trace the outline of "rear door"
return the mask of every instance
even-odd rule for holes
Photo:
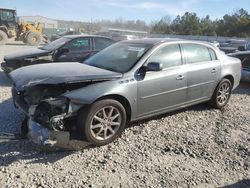
[[[181,45],[185,55],[185,61],[187,65],[187,102],[194,102],[207,99],[211,97],[213,93],[219,78],[219,76],[221,69],[221,64],[218,60],[216,54],[213,49],[208,47],[204,45],[191,43],[186,43]]]
[[[57,61],[64,62],[81,62],[86,59],[91,55],[92,51],[92,42],[90,37],[84,37],[82,38],[77,38],[70,41],[62,47],[64,49],[68,49],[68,52],[61,54],[57,57]]]

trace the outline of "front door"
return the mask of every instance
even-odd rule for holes
[[[68,49],[68,52],[66,53],[61,54],[57,57],[57,61],[62,62],[81,62],[86,59],[90,56],[92,52],[91,45],[91,39],[89,38],[76,38],[78,39],[73,39],[73,40],[66,44],[61,48],[66,49]]]
[[[186,75],[186,71],[182,64],[182,59],[179,44],[170,44],[159,48],[156,52],[151,55],[146,64],[150,62],[155,62],[163,64],[163,70],[156,72],[146,72],[144,76],[138,83],[138,117],[141,117],[149,115],[156,114],[169,110],[176,108],[182,105],[186,100],[186,92],[187,84]]]

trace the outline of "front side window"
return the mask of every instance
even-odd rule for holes
[[[183,48],[185,52],[186,60],[187,64],[190,64],[204,62],[211,61],[211,58],[209,50],[206,46],[201,45],[197,44],[182,44]]]
[[[90,39],[86,38],[77,38],[79,39],[74,39],[65,45],[64,48],[70,49],[68,50],[70,51],[85,51],[90,50]]]
[[[113,43],[113,41],[109,39],[103,38],[94,38],[95,46],[95,50],[99,51],[105,48]]]
[[[163,47],[155,52],[148,60],[148,62],[152,62],[161,63],[163,66],[163,68],[166,68],[181,65],[182,61],[180,49],[178,44],[170,44],[172,45],[168,45],[164,47]]]

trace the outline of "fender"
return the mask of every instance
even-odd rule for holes
[[[133,78],[126,78],[122,77],[124,78],[108,81],[92,84],[83,88],[69,92],[64,94],[64,96],[70,99],[72,103],[84,105],[88,105],[91,104],[100,98],[102,98],[109,95],[116,95],[121,96],[127,99],[129,103],[132,110],[131,113],[131,119],[132,119],[136,116],[137,112],[137,81]],[[126,85],[126,87],[123,86]]]

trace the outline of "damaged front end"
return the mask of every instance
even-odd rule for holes
[[[29,136],[32,141],[39,144],[58,143],[60,139],[56,135],[62,135],[66,141],[64,134],[69,135],[67,139],[71,139],[71,134],[76,130],[75,123],[71,122],[76,120],[78,112],[83,106],[89,103],[83,99],[78,100],[72,99],[69,95],[76,90],[84,88],[97,83],[108,81],[122,77],[122,74],[100,68],[78,63],[66,63],[61,63],[41,64],[33,66],[24,67],[16,70],[10,73],[10,77],[13,82],[12,96],[13,96],[14,105],[24,112],[29,120],[28,126]]]
[[[52,146],[60,144],[66,145],[70,141],[71,133],[74,129],[71,124],[71,121],[75,119],[78,111],[83,105],[78,105],[71,103],[69,99],[62,97],[58,98],[51,98],[43,100],[37,105],[31,106],[29,109],[28,138],[33,142],[40,145],[48,145]]]
[[[36,86],[26,89],[22,91],[17,91],[14,87],[12,90],[13,99],[15,105],[25,113],[28,119],[28,138],[33,142],[40,145],[48,145],[52,146],[57,145],[64,145],[70,142],[71,134],[75,128],[71,123],[76,119],[78,110],[83,107],[83,104],[76,104],[71,101],[67,98],[62,95],[76,88],[83,87],[91,83],[77,83],[79,84],[65,85],[56,85]]]

